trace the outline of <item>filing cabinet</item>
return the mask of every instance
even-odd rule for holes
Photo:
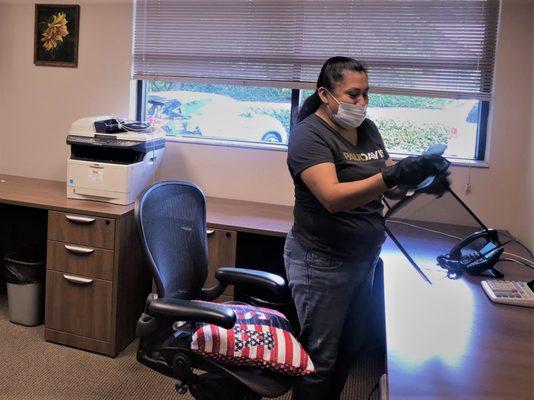
[[[49,211],[48,216],[46,292],[45,313],[45,336],[46,340],[113,356],[119,353],[134,338],[135,324],[143,309],[145,299],[150,289],[150,273],[144,263],[134,221],[133,211],[113,218]]]
[[[234,267],[236,259],[236,245],[237,233],[234,231],[218,229],[213,229],[207,228],[208,242],[208,252],[209,258],[208,275],[204,286],[207,288],[215,286],[217,282],[215,275],[216,270],[221,267]],[[216,300],[218,302],[233,301],[234,293],[234,287],[231,286],[226,288],[225,292]]]

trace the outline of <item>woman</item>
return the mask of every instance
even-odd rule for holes
[[[365,337],[374,271],[385,236],[381,197],[383,193],[399,185],[415,186],[429,176],[437,174],[442,158],[438,156],[408,157],[393,165],[376,126],[366,116],[369,90],[367,72],[358,61],[344,57],[333,57],[326,61],[319,76],[315,93],[306,100],[298,116],[298,123],[291,133],[288,146],[288,165],[295,187],[294,225],[287,237],[284,252],[285,267],[301,328],[301,341],[314,362],[318,374],[300,378],[293,388],[293,400],[338,399],[342,391],[354,356],[361,348]]]

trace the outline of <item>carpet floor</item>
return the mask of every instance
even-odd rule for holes
[[[44,326],[26,327],[9,322],[6,296],[2,295],[0,299],[0,382],[0,400],[38,399],[47,400],[87,399],[148,400],[188,400],[193,398],[189,395],[178,395],[174,389],[175,381],[153,371],[137,362],[135,356],[138,341],[133,342],[115,359],[44,341]],[[367,400],[370,392],[384,370],[383,354],[370,353],[355,362],[343,394],[343,400]],[[370,399],[378,399],[376,390]],[[278,400],[285,400],[291,397],[287,394]]]

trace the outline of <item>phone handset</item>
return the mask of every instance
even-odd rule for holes
[[[449,253],[449,257],[455,259],[459,259],[462,255],[462,250],[467,247],[472,243],[477,240],[483,238],[487,240],[487,242],[491,241],[498,242],[498,233],[494,228],[486,230],[475,232],[467,237],[457,244],[451,249]]]
[[[494,266],[498,261],[504,250],[503,246],[498,239],[498,232],[494,229],[488,229],[476,232],[470,235],[454,246],[448,254],[438,256],[437,261],[440,266],[448,270],[448,274],[457,277],[461,275],[464,269],[471,274],[486,274],[490,276],[502,278],[503,274],[495,269]],[[480,239],[484,240],[481,244],[475,245],[473,243]]]

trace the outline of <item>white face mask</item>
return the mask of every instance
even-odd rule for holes
[[[367,105],[352,104],[341,102],[334,96],[325,88],[325,89],[339,104],[337,113],[332,115],[334,122],[345,129],[356,128],[360,126],[367,116],[366,109],[367,111]]]

